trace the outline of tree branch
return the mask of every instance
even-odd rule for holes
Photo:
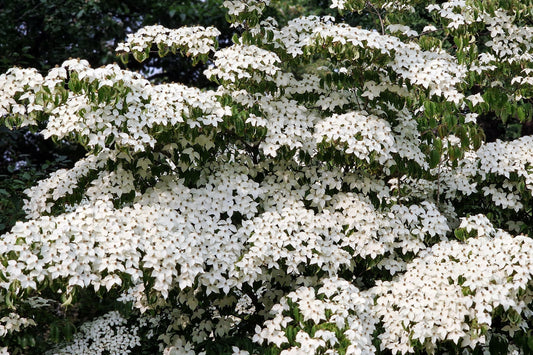
[[[378,16],[380,22],[381,28],[381,32],[383,36],[385,34],[384,23],[380,13],[378,9],[369,1],[367,1],[366,4],[369,7],[373,9],[375,14]]]

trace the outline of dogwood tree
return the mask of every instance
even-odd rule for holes
[[[529,1],[454,0],[437,4],[417,1],[332,1],[338,17],[298,17],[281,26],[268,13],[269,0],[225,1],[226,18],[238,29],[231,46],[219,49],[217,28],[148,26],[131,35],[116,49],[121,58],[142,61],[153,55],[184,55],[209,64],[205,74],[217,87],[208,91],[176,83],[152,84],[140,75],[114,65],[92,69],[85,60],[71,59],[42,77],[36,70],[15,68],[0,76],[0,114],[7,125],[33,127],[50,139],[79,141],[91,152],[72,168],[57,171],[27,191],[26,218],[0,239],[0,331],[4,353],[22,351],[56,354],[195,353],[348,354],[434,352],[516,353],[532,351],[533,243],[532,239],[533,137],[527,135],[506,141],[485,142],[479,121],[489,119],[519,123],[531,119],[533,75],[533,4]]]

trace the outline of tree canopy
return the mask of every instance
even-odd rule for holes
[[[110,1],[94,1],[31,0],[0,2],[0,74],[14,66],[35,68],[42,74],[69,58],[78,57],[87,59],[92,66],[105,65],[120,61],[115,52],[116,45],[125,39],[126,35],[146,25],[160,24],[171,27],[202,24],[216,25],[221,31],[220,41],[227,44],[233,32],[224,18],[224,13],[219,10],[222,1],[217,0],[201,1]],[[72,166],[74,162],[85,154],[83,147],[63,141],[58,144],[43,140],[42,136],[26,129],[10,131],[4,125],[0,125],[0,203],[0,235],[9,230],[17,220],[23,218],[23,191],[48,174],[58,169]],[[120,65],[124,68],[145,73],[153,82],[174,81],[199,86],[211,85],[201,72],[206,68],[201,65],[192,66],[190,60],[184,57],[162,58],[155,56],[141,63],[134,61]]]
[[[264,0],[224,1],[225,17],[235,31],[230,43],[215,26],[199,25],[171,28],[160,25],[143,26],[115,47],[124,64],[178,56],[202,66],[208,85],[148,80],[149,72],[135,72],[114,63],[95,68],[85,59],[70,59],[42,74],[36,69],[12,68],[0,76],[0,116],[7,126],[38,128],[45,138],[77,142],[88,152],[71,167],[55,171],[26,191],[25,218],[0,238],[0,342],[5,353],[101,354],[106,353],[221,354],[530,353],[532,349],[533,282],[532,137],[519,130],[532,116],[533,56],[533,2],[506,0],[454,0],[445,2],[333,0],[328,9],[313,9]],[[498,122],[506,133],[487,141],[481,122]]]

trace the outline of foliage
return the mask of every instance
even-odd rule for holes
[[[221,32],[213,26],[191,26],[175,29],[147,25],[116,46],[124,62],[148,61],[155,49],[160,56],[180,55],[207,66],[204,73],[213,84],[200,88],[178,83],[152,83],[141,74],[113,65],[93,69],[87,60],[69,59],[43,76],[37,70],[13,68],[0,76],[0,113],[7,126],[40,128],[44,137],[81,144],[89,153],[69,168],[57,170],[26,191],[26,221],[19,222],[0,240],[0,330],[5,352],[58,353],[268,354],[476,353],[530,353],[533,349],[531,328],[533,316],[532,161],[533,136],[507,135],[508,141],[487,142],[478,121],[486,116],[507,126],[531,120],[533,75],[532,3],[528,1],[457,1],[430,3],[415,1],[332,1],[331,16],[304,16],[288,19],[286,9],[266,0],[224,1],[227,20],[238,30],[228,47],[218,41]]]

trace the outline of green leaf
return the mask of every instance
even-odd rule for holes
[[[443,144],[442,145],[442,140],[438,138],[435,138],[433,142],[435,149],[439,151],[440,152],[442,152]]]
[[[71,77],[71,78],[68,83],[68,86],[70,90],[76,93],[80,91],[81,87],[81,85],[77,78]]]
[[[245,126],[243,118],[240,115],[236,117],[234,122],[235,126],[235,131],[237,135],[242,137],[244,134],[245,130]]]
[[[461,143],[461,147],[466,148],[470,145],[470,141],[466,131],[463,125],[458,125],[456,129],[456,133],[457,135],[460,139]]]
[[[474,150],[478,150],[480,148],[482,141],[481,137],[482,138],[480,133],[477,133],[472,136],[472,139]]]
[[[268,30],[267,33],[267,38],[268,42],[272,42],[274,38],[274,32],[270,30]]]
[[[291,344],[294,342],[296,330],[292,325],[288,325],[285,332],[287,338],[290,344]]]
[[[71,305],[73,300],[73,295],[71,292],[67,293],[66,292],[61,295],[61,302],[62,302],[61,306],[64,307]]]
[[[5,303],[7,307],[7,308],[12,309],[16,309],[16,307],[14,305],[14,299],[15,297],[13,292],[7,292],[5,296]]]
[[[158,48],[158,54],[161,58],[162,57],[166,56],[169,52],[170,50],[168,46],[164,43],[161,42],[157,44]]]
[[[73,338],[73,336],[76,332],[76,328],[74,324],[71,322],[69,321],[68,320],[63,328],[63,333],[66,340],[69,341]]]
[[[54,342],[59,342],[60,338],[60,334],[61,334],[59,326],[57,322],[58,321],[51,323],[49,333],[49,338]]]
[[[145,60],[149,57],[149,53],[145,50],[146,51],[134,51],[133,54],[135,60],[139,62],[143,62]]]
[[[430,168],[434,168],[439,164],[441,156],[441,152],[439,150],[435,149],[432,149],[430,153],[429,160]]]
[[[523,107],[519,106],[518,108],[517,106],[517,112],[516,110],[517,116],[520,122],[524,122],[526,119],[526,113]]]
[[[454,229],[454,234],[457,239],[461,241],[465,241],[466,239],[466,234],[464,229],[456,229],[455,231]]]
[[[425,101],[427,102],[424,102],[424,113],[427,117],[431,117],[435,115],[435,110],[436,106],[434,102],[429,101]]]

